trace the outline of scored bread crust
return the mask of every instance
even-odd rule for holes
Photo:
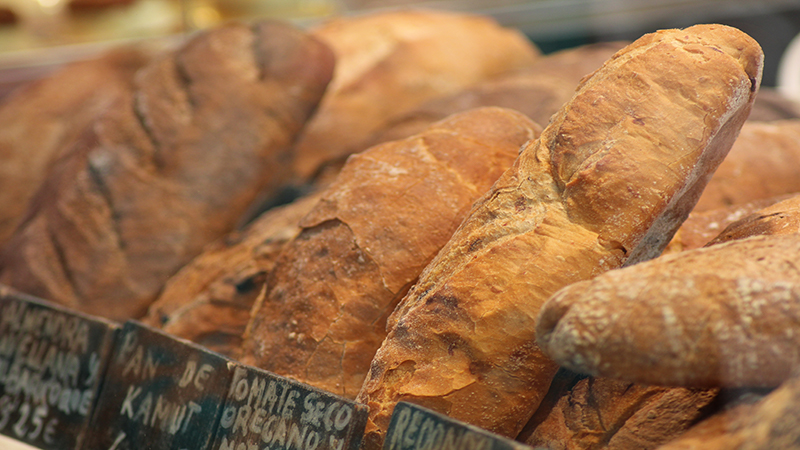
[[[43,79],[27,84],[3,99],[0,109],[0,203],[0,246],[9,237],[22,219],[29,200],[46,177],[47,167],[67,148],[77,139],[83,130],[121,96],[125,95],[131,90],[135,72],[146,63],[150,56],[145,48],[125,48],[110,52],[95,59],[71,63]]]
[[[434,124],[418,135],[377,146],[349,158],[336,180],[300,224],[300,233],[283,249],[267,279],[264,299],[255,307],[244,338],[241,361],[350,398],[358,393],[373,355],[385,336],[385,319],[425,266],[448,240],[475,200],[481,196],[514,161],[522,145],[538,136],[541,128],[519,112],[500,108],[479,108],[454,115]]]
[[[729,149],[749,111],[759,85],[763,56],[758,43],[739,31],[722,25],[707,25],[648,34],[622,50],[580,85],[573,99],[563,107],[537,141],[524,148],[515,164],[476,205],[387,322],[390,332],[373,361],[369,375],[357,399],[371,407],[363,448],[379,449],[394,405],[401,400],[412,401],[506,436],[516,436],[542,398],[557,367],[535,344],[534,323],[541,304],[559,288],[617,267],[657,255],[691,209],[708,177]]]
[[[0,281],[18,289],[82,311],[121,321],[142,316],[168,277],[201,251],[203,247],[231,230],[258,195],[277,191],[289,178],[291,144],[318,103],[332,75],[334,60],[330,49],[301,30],[279,22],[267,21],[252,25],[232,24],[195,35],[180,48],[154,59],[136,73],[133,91],[111,106],[53,166],[44,185],[35,195],[24,221],[0,252]]]
[[[250,317],[251,310],[259,295],[263,294],[265,279],[274,266],[281,249],[300,232],[299,222],[319,200],[319,191],[298,199],[287,205],[273,208],[262,214],[243,229],[232,233],[206,247],[204,251],[168,280],[158,297],[150,306],[142,322],[162,329],[169,334],[192,341],[229,357],[236,358],[241,348],[243,334]]]

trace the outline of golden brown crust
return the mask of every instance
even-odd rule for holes
[[[260,216],[243,230],[232,233],[211,245],[168,280],[156,301],[151,304],[146,317],[141,320],[145,323],[160,328],[171,334],[200,344],[214,351],[236,358],[241,348],[242,335],[249,320],[252,307],[263,288],[268,273],[272,270],[281,248],[300,232],[299,222],[319,200],[318,192],[296,200],[288,205],[271,209]]]
[[[747,121],[732,148],[707,185],[694,210],[705,211],[792,193],[800,192],[800,180],[796,169],[800,164],[800,118],[770,122],[757,122]]]
[[[793,366],[800,364],[800,334],[796,331],[800,318],[800,279],[797,268],[800,264],[800,234],[777,236],[759,236],[670,255],[606,274],[565,288],[552,297],[543,308],[537,323],[537,337],[540,346],[561,365],[580,372],[618,378],[640,383],[702,387],[775,386],[785,380]]]
[[[506,436],[516,436],[546,392],[557,366],[535,346],[534,321],[542,303],[559,288],[629,262],[658,254],[691,208],[710,173],[729,148],[752,103],[761,75],[761,48],[745,34],[724,26],[702,26],[650,34],[620,52],[579,86],[574,98],[555,116],[538,141],[527,146],[513,166],[480,201],[389,319],[389,334],[376,356],[358,399],[371,407],[364,448],[379,448],[395,402],[408,399]]]
[[[0,201],[0,245],[10,236],[21,220],[28,202],[46,176],[48,165],[76,140],[83,130],[122,95],[126,95],[132,88],[133,75],[150,57],[144,49],[128,48],[108,53],[95,60],[73,63],[42,79],[20,88],[5,98],[0,106]]]
[[[547,124],[560,107],[570,99],[582,78],[598,68],[617,51],[625,46],[624,42],[610,42],[582,46],[572,49],[560,51],[537,59],[531,66],[486,80],[452,95],[436,98],[426,102],[412,111],[392,120],[369,140],[370,145],[407,137],[422,130],[431,123],[452,114],[475,107],[492,106],[510,108],[521,112],[539,124]]]
[[[710,210],[700,211],[693,211],[681,225],[662,254],[668,254],[703,247],[715,238],[728,226],[764,208],[794,196],[790,194],[777,197],[772,197]]]
[[[273,21],[251,26],[231,25],[197,35],[180,49],[156,59],[137,73],[135,91],[107,110],[51,172],[29,209],[27,221],[19,228],[0,255],[0,280],[25,291],[90,313],[118,320],[142,316],[167,278],[202,250],[203,246],[230,231],[259,192],[276,189],[289,177],[286,158],[293,140],[317,104],[332,74],[333,57],[329,49],[300,30]]]
[[[800,233],[800,196],[794,196],[761,209],[728,225],[720,234],[707,244],[712,245],[724,242],[762,235],[779,235]]]
[[[793,377],[771,392],[767,393],[746,393],[723,410],[700,423],[678,438],[658,448],[660,450],[746,450],[769,449],[795,449],[800,441],[800,378],[796,372]]]
[[[338,58],[334,78],[318,110],[302,134],[296,146],[296,168],[303,177],[311,176],[322,165],[370,147],[367,140],[390,120],[403,114],[432,98],[457,92],[475,83],[531,64],[539,54],[538,49],[519,31],[500,27],[492,18],[449,12],[426,10],[399,10],[331,20],[312,30],[313,34],[331,47]]]
[[[268,279],[266,296],[254,313],[245,338],[242,361],[348,397],[354,397],[361,385],[375,351],[384,338],[386,317],[424,267],[447,241],[472,205],[513,162],[521,146],[538,135],[540,128],[518,112],[497,108],[483,108],[457,114],[433,125],[421,134],[399,141],[387,143],[350,157],[336,180],[326,191],[317,205],[301,222],[302,231],[283,251]]]
[[[705,390],[640,385],[606,378],[584,377],[561,389],[555,404],[546,411],[537,411],[538,422],[526,426],[536,426],[524,442],[536,448],[582,450],[596,450],[603,449],[626,450],[654,448],[675,438],[697,421],[715,398],[717,389]]]

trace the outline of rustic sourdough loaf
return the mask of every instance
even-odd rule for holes
[[[111,106],[54,167],[34,199],[25,220],[0,253],[0,281],[18,289],[86,312],[119,320],[143,315],[167,278],[202,250],[203,246],[229,232],[260,191],[277,189],[289,175],[289,150],[293,140],[320,99],[332,74],[333,55],[325,45],[297,29],[273,21],[251,26],[234,24],[196,35],[180,49],[155,59],[137,73],[134,92]]]
[[[370,449],[380,448],[394,405],[401,400],[412,401],[504,435],[515,437],[542,400],[557,366],[535,344],[534,321],[542,303],[561,287],[659,254],[697,199],[710,174],[726,154],[749,111],[759,85],[763,56],[757,42],[729,26],[708,25],[648,34],[621,51],[579,86],[574,97],[558,112],[538,140],[526,146],[515,163],[476,205],[445,247],[428,266],[387,322],[390,332],[375,357],[358,399],[371,407],[363,447]]]
[[[492,18],[450,12],[427,10],[400,10],[333,19],[311,30],[313,35],[329,45],[336,55],[337,61],[334,78],[317,111],[298,141],[296,167],[301,176],[307,177],[314,174],[322,165],[368,148],[367,139],[387,122],[432,98],[457,92],[475,83],[503,73],[530,65],[540,55],[538,50],[520,31],[501,27]]]
[[[302,230],[283,250],[267,280],[266,295],[255,308],[243,344],[242,361],[351,398],[358,392],[375,351],[384,338],[386,317],[426,265],[446,242],[472,205],[513,162],[521,145],[538,136],[540,128],[520,113],[499,108],[482,108],[454,115],[407,139],[384,144],[350,157],[336,180],[300,224]]]
[[[537,323],[538,344],[558,363],[575,371],[649,384],[706,387],[769,387],[778,385],[787,378],[793,366],[800,364],[800,335],[797,331],[800,315],[800,234],[759,236],[669,255],[631,267],[606,273],[590,281],[580,282],[561,290],[544,305]]]
[[[238,357],[242,342],[242,336],[250,317],[251,310],[258,296],[263,294],[264,283],[284,245],[300,232],[299,222],[319,200],[319,192],[296,200],[288,205],[274,208],[264,213],[243,229],[235,231],[209,246],[199,255],[168,280],[158,298],[151,304],[147,316],[141,320],[152,326],[158,327],[175,336],[187,339],[230,357]]]
[[[133,74],[148,60],[148,52],[143,49],[130,48],[113,51],[96,59],[70,64],[45,78],[21,87],[4,99],[0,106],[0,191],[0,245],[10,236],[21,220],[28,202],[45,178],[48,165],[58,157],[63,148],[68,148],[85,128],[122,95],[126,95],[132,88]]]

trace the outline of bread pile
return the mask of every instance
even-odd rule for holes
[[[535,446],[558,449],[694,448],[703,444],[733,449],[753,441],[769,447],[797,437],[783,426],[777,411],[796,414],[800,337],[800,213],[797,168],[800,134],[795,106],[774,96],[758,102],[763,58],[759,45],[741,31],[717,24],[651,33],[633,42],[601,43],[544,55],[524,36],[482,17],[432,11],[398,11],[334,20],[305,31],[274,21],[209,30],[166,52],[130,50],[63,71],[6,99],[0,113],[15,120],[0,127],[0,159],[16,167],[0,180],[17,190],[0,196],[0,283],[89,313],[121,320],[134,318],[237,359],[368,404],[371,414],[362,448],[379,449],[395,404],[404,399]],[[80,70],[92,70],[108,88],[96,93],[86,86],[52,104],[49,122],[14,113],[43,103]]]

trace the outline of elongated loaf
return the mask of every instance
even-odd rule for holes
[[[317,111],[296,145],[296,169],[301,176],[311,176],[323,165],[368,148],[367,139],[388,121],[435,97],[452,94],[483,80],[530,65],[540,55],[535,45],[517,30],[502,27],[489,17],[433,10],[400,10],[333,19],[311,30],[314,35],[332,48],[337,60],[334,78]]]
[[[229,232],[260,191],[277,189],[290,175],[289,150],[293,140],[320,99],[332,74],[333,55],[327,47],[299,30],[273,21],[252,26],[232,25],[199,34],[181,48],[151,62],[137,73],[133,95],[124,97],[100,118],[55,166],[27,212],[27,218],[0,253],[0,281],[18,289],[86,312],[119,320],[143,315],[167,278],[202,250],[203,246]]]
[[[536,448],[575,450],[620,450],[653,449],[677,437],[704,416],[704,412],[716,397],[717,389],[692,389],[642,385],[605,378],[583,377],[559,390],[556,402],[546,411],[537,411],[533,418],[539,418],[538,423],[527,425],[535,427],[530,435],[525,438],[524,442]]]
[[[148,60],[148,53],[142,49],[130,48],[111,52],[96,59],[71,64],[44,78],[20,88],[4,99],[0,106],[0,191],[0,245],[10,236],[21,220],[29,201],[45,178],[48,165],[58,157],[62,149],[69,148],[87,126],[122,95],[127,95],[132,88],[134,73]]]
[[[168,280],[159,296],[150,306],[147,315],[142,321],[152,326],[158,327],[171,334],[200,344],[214,351],[236,358],[240,352],[243,334],[250,317],[251,310],[258,296],[263,294],[265,281],[283,247],[300,232],[299,222],[319,200],[319,192],[299,199],[286,206],[274,208],[264,213],[242,230],[233,232],[211,245]]]
[[[448,240],[471,206],[514,161],[521,145],[538,136],[540,128],[520,113],[500,108],[482,108],[455,115],[433,125],[422,133],[404,140],[387,143],[351,157],[338,177],[311,212],[301,221],[301,233],[285,247],[268,279],[266,296],[255,310],[243,344],[242,361],[351,398],[356,395],[365,377],[372,357],[385,336],[385,319],[425,266]]]
[[[539,139],[525,147],[513,166],[476,205],[443,250],[436,257],[388,320],[389,334],[376,355],[358,399],[371,407],[364,448],[379,449],[396,401],[408,400],[504,435],[515,437],[539,404],[557,367],[535,344],[534,325],[541,303],[563,286],[598,275],[604,271],[657,256],[693,206],[709,176],[727,152],[748,113],[759,84],[763,56],[756,41],[730,27],[711,25],[664,31],[642,37],[615,56],[578,87],[575,95],[554,117]]]
[[[604,274],[592,280],[574,284],[558,292],[544,305],[537,324],[538,343],[559,364],[579,372],[624,379],[641,383],[703,387],[774,387],[786,379],[793,367],[800,364],[800,334],[797,329],[800,316],[800,234],[774,236],[758,236],[665,256],[655,260]]]
[[[728,155],[709,182],[697,204],[695,211],[705,211],[782,195],[800,192],[800,119],[792,119],[769,122],[759,122],[747,121]]]

